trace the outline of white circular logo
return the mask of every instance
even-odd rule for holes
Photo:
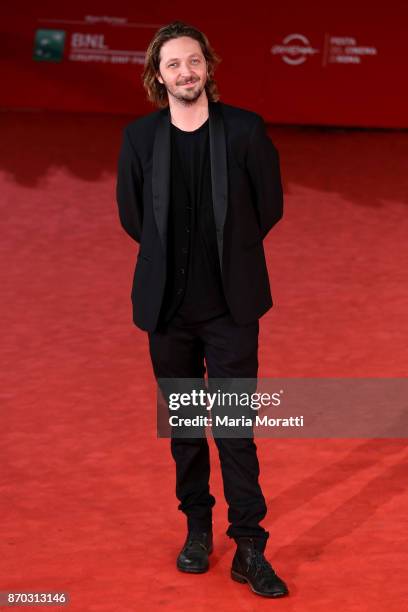
[[[275,55],[281,55],[283,61],[290,65],[299,65],[304,63],[308,56],[319,53],[319,50],[312,47],[307,37],[301,34],[294,33],[286,36],[283,40],[282,44],[278,45],[274,45],[271,49],[271,53]]]

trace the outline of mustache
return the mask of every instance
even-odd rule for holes
[[[188,79],[181,83],[179,83],[179,85],[183,85],[192,82],[190,83],[194,83],[199,79],[193,78],[189,79]]]

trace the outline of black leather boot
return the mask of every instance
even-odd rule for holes
[[[242,583],[247,582],[254,593],[266,597],[281,597],[289,594],[288,588],[284,581],[277,575],[271,565],[266,559],[263,553],[267,542],[259,541],[253,538],[246,537],[236,538],[237,549],[232,562],[231,574],[231,578],[236,581]]]
[[[177,559],[177,568],[181,571],[191,573],[203,573],[207,571],[209,567],[209,561],[208,556],[213,552],[213,537],[212,530],[208,530],[204,532],[189,531],[184,545]]]

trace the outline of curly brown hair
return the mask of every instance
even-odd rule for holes
[[[160,57],[160,51],[163,44],[169,40],[184,36],[190,37],[198,41],[207,64],[207,79],[205,88],[208,99],[213,102],[218,101],[220,96],[218,90],[214,77],[214,73],[217,65],[222,61],[212,48],[205,34],[193,26],[177,20],[160,28],[156,33],[150,43],[146,52],[144,67],[142,74],[142,78],[143,86],[147,92],[147,99],[160,108],[164,108],[169,105],[167,91],[164,85],[158,81],[156,75],[159,71]]]

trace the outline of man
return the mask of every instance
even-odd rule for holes
[[[143,78],[148,97],[160,109],[125,126],[118,167],[117,198],[121,225],[140,246],[132,287],[133,322],[148,333],[150,354],[156,378],[203,378],[207,369],[208,378],[257,378],[259,318],[273,306],[262,241],[281,217],[283,201],[278,152],[267,136],[263,119],[256,113],[221,103],[214,78],[215,65],[220,61],[202,31],[177,20],[157,31],[147,50]],[[289,590],[263,555],[269,534],[260,524],[268,511],[258,480],[259,468],[256,446],[252,437],[228,438],[216,437],[230,525],[226,532],[237,544],[230,575],[239,582],[247,582],[255,593],[268,597],[286,596]],[[210,467],[208,442],[205,436],[194,438],[171,438],[171,450],[176,468],[176,495],[187,518],[187,538],[177,560],[178,570],[194,573],[206,572],[213,547],[212,511],[215,501],[209,490]]]

